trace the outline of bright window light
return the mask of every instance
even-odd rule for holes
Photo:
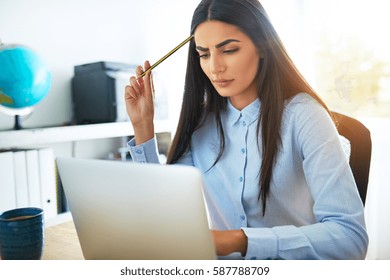
[[[292,58],[307,79],[332,110],[343,112],[350,115],[361,116],[390,117],[390,38],[386,29],[390,26],[390,19],[388,12],[390,4],[388,1],[378,0],[367,1],[357,0],[263,0],[262,2]]]

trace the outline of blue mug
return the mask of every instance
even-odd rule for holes
[[[44,214],[42,209],[34,207],[27,207],[23,208],[19,208],[7,211],[0,214],[0,258],[4,260],[38,260],[42,258],[44,243]]]

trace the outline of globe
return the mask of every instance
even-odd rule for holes
[[[43,100],[48,93],[51,86],[52,80],[51,74],[46,65],[36,52],[26,46],[11,44],[5,45],[0,43],[0,104],[3,106],[14,109],[19,109],[32,106]]]

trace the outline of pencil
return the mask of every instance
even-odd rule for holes
[[[151,71],[153,69],[166,59],[183,46],[192,39],[194,35],[190,35],[189,37],[173,49],[159,60],[143,72],[137,79],[141,78],[145,76],[147,72]]]

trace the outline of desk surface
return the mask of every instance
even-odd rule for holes
[[[84,259],[75,227],[73,222],[70,217],[66,219],[66,220],[54,225],[50,225],[45,228],[45,242],[43,255],[42,260],[80,260]]]

